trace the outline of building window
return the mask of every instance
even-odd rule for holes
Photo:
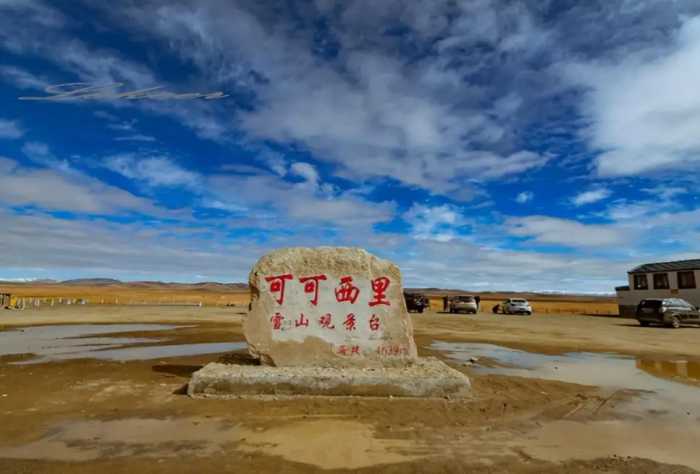
[[[653,275],[654,289],[670,289],[669,281],[667,273],[658,273]]]
[[[696,283],[694,273],[693,271],[685,271],[677,273],[678,279],[678,289],[696,289]]]
[[[648,288],[648,283],[647,276],[646,274],[642,274],[640,275],[634,275],[634,289],[637,290],[647,290]]]

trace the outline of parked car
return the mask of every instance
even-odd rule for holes
[[[479,310],[480,302],[480,298],[477,296],[467,296],[461,295],[459,296],[455,296],[449,299],[449,305],[448,309],[450,313],[456,313],[463,312],[467,313],[476,314]]]
[[[429,308],[429,302],[428,298],[424,295],[417,293],[404,293],[404,297],[406,302],[407,310],[410,312],[416,311],[415,312],[423,313],[426,308]]]
[[[532,308],[528,301],[524,299],[520,298],[510,298],[499,304],[495,305],[492,309],[493,313],[511,314],[515,314],[532,315]]]
[[[660,325],[677,328],[684,324],[700,324],[700,310],[681,298],[659,298],[657,299],[644,299],[638,304],[636,312],[636,317],[641,326]]]

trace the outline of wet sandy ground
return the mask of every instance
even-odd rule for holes
[[[473,397],[467,400],[423,399],[308,398],[272,400],[191,400],[181,393],[190,373],[212,360],[248,361],[241,346],[218,346],[243,342],[241,323],[243,309],[129,307],[99,308],[78,308],[0,313],[0,383],[0,472],[325,472],[354,470],[364,472],[693,472],[699,470],[700,412],[700,328],[666,329],[637,327],[633,321],[574,316],[491,316],[415,315],[418,348],[423,355],[436,355],[473,378]],[[172,326],[124,326],[120,324],[167,324]]]

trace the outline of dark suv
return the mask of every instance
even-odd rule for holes
[[[638,304],[636,312],[636,317],[641,326],[648,326],[652,324],[662,325],[669,327],[678,328],[683,324],[700,324],[700,311],[692,305],[684,300],[679,298],[664,298],[662,299],[644,299]]]
[[[416,311],[422,313],[427,308],[429,308],[429,301],[427,297],[421,294],[415,293],[404,293],[404,297],[406,302],[407,309],[409,312]]]

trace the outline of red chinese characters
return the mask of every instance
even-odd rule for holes
[[[275,330],[280,330],[282,327],[282,323],[284,319],[284,317],[278,312],[270,318],[272,324],[272,328]]]
[[[369,306],[372,307],[379,305],[390,305],[390,302],[386,298],[386,291],[390,284],[389,278],[385,277],[380,277],[372,280],[371,284],[374,295],[373,294],[373,299],[369,302]]]
[[[303,313],[301,313],[299,318],[295,321],[295,327],[308,327],[309,323],[309,319],[305,317]]]
[[[310,276],[298,278],[300,283],[304,284],[304,292],[308,294],[313,294],[311,301],[312,305],[316,306],[318,302],[319,282],[327,279],[326,275],[317,275],[313,276]]]
[[[339,347],[338,345],[337,353],[340,355],[360,355],[360,348],[358,345],[350,346],[350,347],[346,345],[340,345]]]
[[[277,303],[281,305],[284,301],[284,297],[286,280],[290,280],[294,277],[290,274],[281,274],[283,275],[271,276],[265,277],[265,279],[270,285],[270,292],[274,293],[278,293],[276,300]]]
[[[269,286],[269,292],[278,305],[285,305],[285,299],[306,299],[302,294],[308,295],[308,302],[314,307],[322,306],[329,301],[320,298],[320,290],[321,282],[328,280],[327,274],[320,274],[297,277],[291,274],[287,273],[263,277]],[[276,312],[270,319],[272,329],[284,331],[293,328],[309,328],[311,323],[322,329],[334,330],[333,318],[331,312],[323,313],[324,309],[317,311],[308,307],[297,317],[285,318],[280,312]],[[355,311],[343,317],[339,315],[337,320],[348,333],[365,328],[364,323],[373,332],[382,331],[382,322],[381,315],[373,314],[367,320],[364,314],[357,316]],[[365,283],[361,282],[357,287],[351,275],[341,277],[338,285],[334,291],[337,302],[355,304],[359,298]],[[381,305],[391,305],[386,293],[392,281],[387,276],[381,276],[370,281],[372,297],[368,303],[369,307]],[[292,280],[297,280],[302,287],[288,287],[296,282],[287,283]],[[306,303],[296,301],[293,303]]]
[[[336,300],[339,302],[349,302],[353,305],[358,298],[360,289],[353,285],[353,280],[351,276],[345,276],[340,279],[340,284],[335,290]]]
[[[330,329],[334,329],[335,327],[332,323],[332,317],[330,313],[327,313],[319,317],[319,324],[321,328]]]
[[[355,314],[351,313],[347,315],[345,320],[343,324],[346,330],[349,331],[354,331],[356,328],[356,318]]]
[[[380,319],[376,316],[378,315],[373,314],[369,320],[369,326],[371,331],[378,331],[380,327]]]

